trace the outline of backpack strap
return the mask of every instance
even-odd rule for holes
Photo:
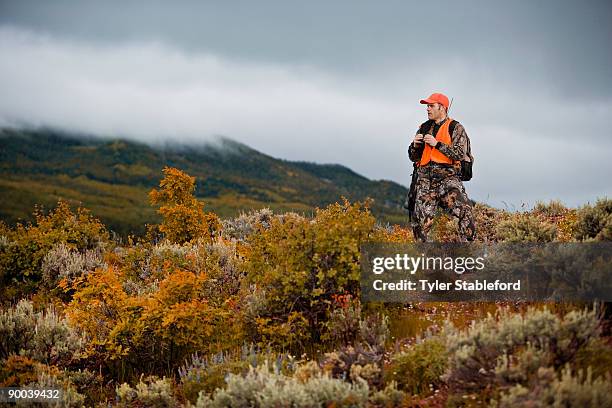
[[[452,135],[455,129],[457,122],[456,120],[452,119],[449,125],[449,133],[452,137]]]
[[[469,135],[467,138],[466,136],[467,142],[466,150],[466,154],[470,159],[472,163],[474,161],[474,159],[471,152],[471,147]],[[451,123],[449,125],[449,134],[452,136],[458,122],[456,120],[452,119]]]
[[[471,152],[471,144],[469,136],[465,139],[467,139],[467,152],[466,152],[470,159],[472,163],[474,162],[474,158]]]
[[[435,121],[431,120],[427,120],[429,121],[424,122],[420,125],[417,133],[425,134],[429,133],[431,135],[435,124]],[[427,126],[428,124],[429,126],[429,127]]]

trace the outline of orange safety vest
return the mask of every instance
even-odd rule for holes
[[[433,147],[426,143],[419,164],[420,167],[427,165],[431,161],[439,163],[448,164],[454,164],[455,162]],[[449,126],[452,121],[450,117],[445,122],[440,128],[435,136],[436,140],[447,145],[451,145],[451,137],[449,131]]]

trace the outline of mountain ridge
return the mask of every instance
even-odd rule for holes
[[[130,233],[141,234],[145,224],[159,221],[154,208],[149,205],[147,193],[159,184],[164,166],[177,167],[196,178],[196,197],[204,201],[208,209],[226,217],[256,208],[269,207],[277,211],[295,211],[305,213],[339,200],[344,196],[352,201],[373,198],[372,211],[380,222],[405,224],[408,220],[401,206],[407,191],[405,187],[388,180],[370,180],[345,166],[331,163],[324,164],[275,158],[225,136],[218,137],[215,141],[196,145],[181,144],[154,146],[124,138],[106,138],[49,129],[29,130],[9,128],[1,128],[0,133],[0,172],[2,176],[0,192],[4,198],[0,207],[0,219],[10,224],[22,219],[30,219],[34,203],[50,207],[60,198],[85,206],[114,230],[124,235]]]

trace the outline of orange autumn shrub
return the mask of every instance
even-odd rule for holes
[[[204,274],[197,275],[187,271],[176,271],[162,281],[158,292],[154,294],[144,308],[141,317],[146,326],[152,328],[152,332],[159,338],[178,347],[185,347],[187,354],[196,351],[208,351],[210,345],[214,342],[221,342],[222,338],[217,325],[224,323],[229,319],[229,310],[211,305],[207,299],[202,296],[205,285],[206,278]]]
[[[171,242],[181,244],[203,238],[210,241],[220,228],[220,221],[214,213],[204,213],[203,206],[193,195],[195,188],[195,177],[192,177],[178,169],[165,166],[163,170],[164,177],[161,181],[158,189],[153,189],[149,194],[151,205],[159,205],[158,213],[162,216],[163,220],[158,228],[165,238]]]
[[[79,285],[67,310],[67,314],[72,323],[85,333],[90,340],[86,353],[87,358],[92,366],[104,368],[111,375],[122,380],[133,378],[142,373],[165,375],[171,374],[190,355],[196,352],[207,353],[235,346],[239,338],[238,315],[230,299],[220,304],[210,303],[205,295],[209,281],[206,274],[174,269],[168,271],[157,287],[153,286],[150,291],[130,292],[125,285],[126,277],[122,271],[111,266],[88,275],[85,281]]]
[[[0,366],[0,387],[15,387],[24,386],[37,380],[37,367],[42,364],[27,357],[11,354]]]
[[[3,225],[0,229],[5,244],[0,245],[0,302],[15,301],[38,290],[43,282],[42,264],[46,255],[55,245],[63,244],[71,250],[81,252],[95,249],[104,248],[109,239],[109,235],[104,225],[86,209],[81,207],[77,208],[76,213],[72,211],[68,203],[60,200],[55,208],[46,215],[39,207],[34,210],[35,221],[27,224],[17,224],[14,229]]]
[[[399,244],[406,244],[415,242],[413,233],[410,227],[408,227],[397,225],[391,225],[393,226],[381,227],[376,228],[372,235],[372,240],[380,242],[385,242]]]
[[[98,270],[87,276],[82,284],[78,284],[76,292],[67,310],[67,314],[73,324],[85,332],[91,341],[90,345],[104,344],[114,327],[121,313],[126,305],[128,296],[123,289],[120,274],[112,267]],[[108,355],[112,358],[116,358],[120,356]]]

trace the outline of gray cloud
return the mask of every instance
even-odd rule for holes
[[[561,95],[607,97],[612,84],[612,54],[608,51],[612,36],[612,5],[606,0],[584,3],[568,0],[493,2],[483,0],[420,2],[390,0],[383,3],[370,1],[294,2],[281,0],[258,2],[217,2],[181,1],[170,6],[164,1],[83,1],[55,0],[51,2],[22,0],[0,2],[0,23],[15,24],[62,36],[112,44],[125,41],[162,41],[192,52],[202,51],[248,60],[272,61],[282,63],[312,64],[347,75],[359,76],[365,71],[378,72],[379,67],[412,64],[443,64],[456,57],[483,62],[492,70],[507,78],[543,76],[549,86]]]
[[[120,9],[98,2],[33,2],[0,2],[0,54],[11,57],[0,60],[0,124],[26,123],[113,136],[121,135],[150,142],[176,141],[197,143],[219,133],[240,140],[264,152],[281,158],[342,163],[371,178],[386,178],[408,185],[411,167],[404,152],[415,129],[426,118],[418,99],[438,89],[456,98],[450,115],[463,122],[471,137],[476,158],[476,178],[465,186],[474,198],[496,206],[528,204],[557,197],[573,206],[610,193],[610,183],[601,175],[612,174],[612,164],[606,159],[612,143],[606,119],[612,112],[611,54],[608,50],[611,30],[607,23],[611,7],[606,3],[517,3],[493,8],[486,3],[451,3],[437,10],[431,4],[340,2],[315,5],[272,3],[239,7],[194,3],[168,8],[157,2],[128,2]]]

